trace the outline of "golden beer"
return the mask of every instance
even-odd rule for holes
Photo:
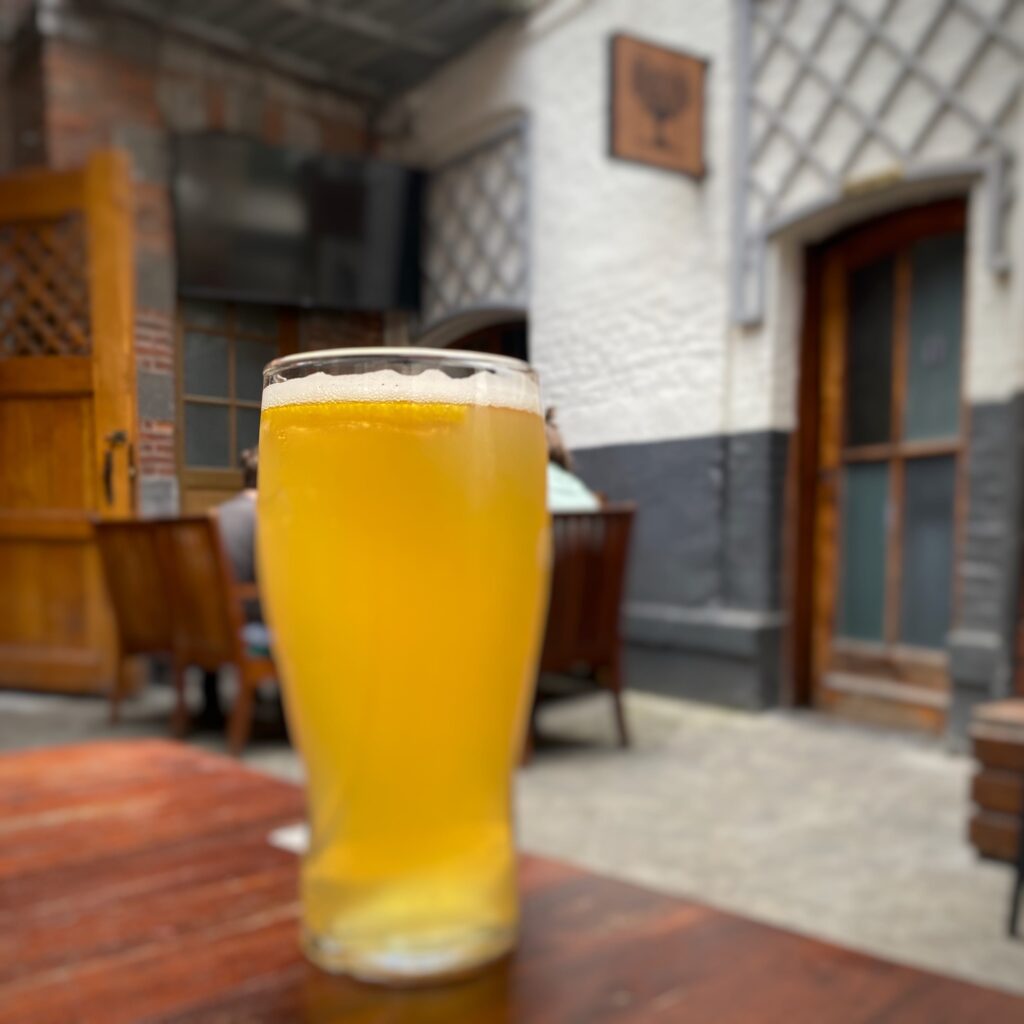
[[[514,941],[517,913],[510,795],[512,771],[520,755],[545,604],[548,538],[545,492],[546,445],[534,379],[520,363],[463,355],[374,352],[286,359],[268,367],[260,436],[259,557],[262,590],[291,727],[307,769],[311,846],[303,866],[302,893],[307,952],[326,968],[382,979],[462,972],[505,952]],[[452,365],[466,376],[448,376]]]

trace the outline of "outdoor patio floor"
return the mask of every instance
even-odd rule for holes
[[[1008,866],[980,862],[964,839],[971,761],[947,753],[939,742],[845,724],[811,713],[744,714],[635,692],[628,707],[636,745],[626,752],[613,746],[610,707],[600,698],[550,708],[541,720],[545,739],[518,782],[520,833],[525,848],[895,960],[1024,993],[1024,941],[1009,941],[1004,930],[1011,873]],[[166,733],[170,693],[155,686],[126,706],[124,724],[110,728],[103,701],[0,693],[0,750],[105,737]],[[255,768],[294,780],[302,776],[295,754],[279,739],[254,741],[244,759]],[[223,737],[200,733],[193,741],[223,750]]]

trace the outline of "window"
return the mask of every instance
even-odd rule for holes
[[[964,268],[963,231],[953,230],[894,242],[892,252],[851,268],[848,289],[845,377],[845,431],[840,457],[842,461],[837,633],[841,639],[942,652],[951,623],[956,501],[956,470],[961,444],[960,410]]]
[[[237,472],[240,451],[257,445],[263,366],[282,352],[282,318],[274,308],[189,301],[181,305],[180,366],[181,422],[181,459],[187,483],[230,487],[234,482],[228,476]]]

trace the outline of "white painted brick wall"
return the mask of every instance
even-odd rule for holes
[[[411,123],[413,135],[394,147],[401,155],[435,167],[491,135],[498,125],[527,113],[531,131],[530,329],[532,355],[543,377],[547,401],[556,404],[570,445],[579,447],[794,426],[797,344],[802,295],[800,256],[804,228],[773,239],[769,245],[766,316],[760,327],[743,330],[729,323],[728,287],[731,252],[731,144],[733,128],[733,4],[719,0],[551,0],[526,22],[493,35],[391,110],[387,124]],[[709,176],[702,182],[610,159],[607,154],[608,40],[620,30],[708,58],[705,147]],[[1011,228],[1016,273],[996,279],[984,264],[982,186],[971,193],[966,391],[971,401],[1003,399],[1024,387],[1024,239],[1019,199]],[[1018,161],[1018,196],[1024,197],[1024,161]],[[1024,111],[1018,111],[1020,149],[1024,152]]]

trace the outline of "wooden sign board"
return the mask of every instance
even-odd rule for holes
[[[706,62],[696,57],[624,35],[614,35],[611,41],[611,103],[610,152],[613,157],[646,164],[700,178],[705,174],[703,147],[704,90]]]

